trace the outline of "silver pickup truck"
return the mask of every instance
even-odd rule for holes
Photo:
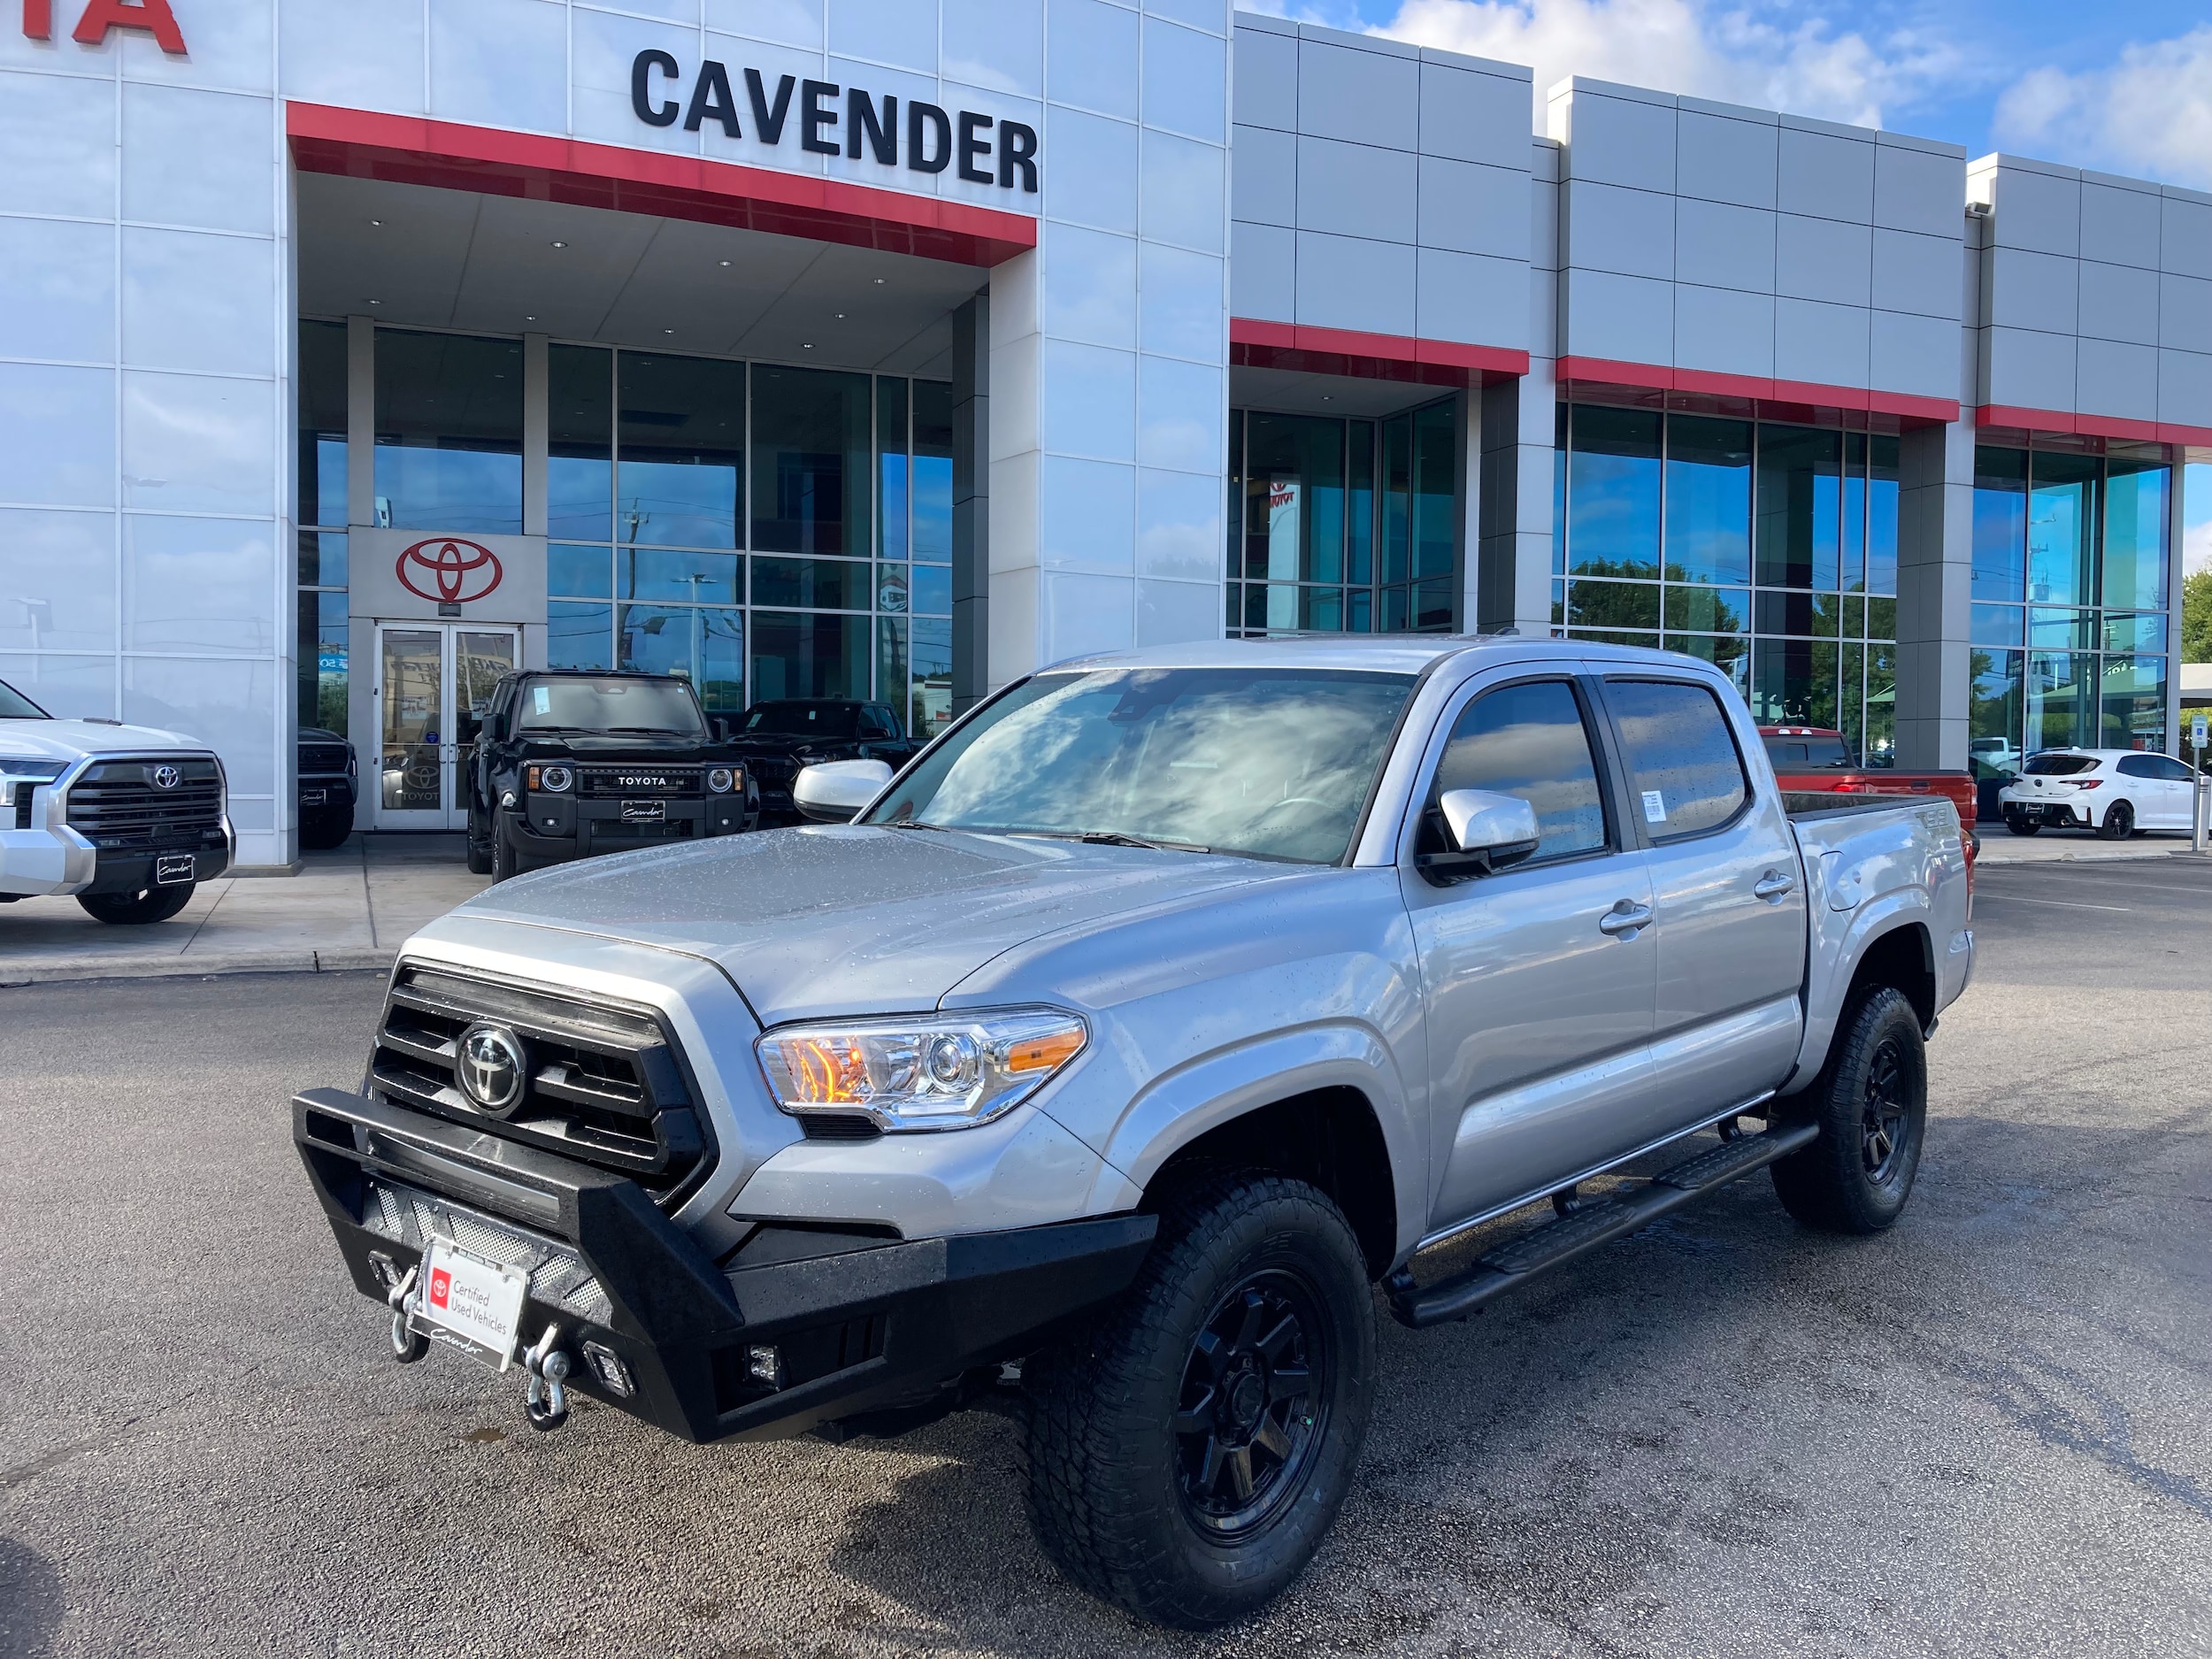
[[[1792,817],[1744,704],[1724,678],[1690,658],[1577,642],[1406,639],[1187,646],[1067,663],[1017,682],[971,712],[894,778],[880,762],[844,762],[802,773],[796,798],[822,824],[628,855],[505,881],[425,929],[401,953],[361,1092],[310,1091],[294,1101],[295,1140],[359,1292],[386,1305],[400,1360],[442,1342],[526,1377],[530,1420],[557,1425],[578,1392],[691,1440],[895,1432],[960,1406],[1005,1404],[1023,1421],[1034,1519],[1044,1546],[1077,1581],[1156,1621],[1204,1627],[1248,1613],[1301,1571],[1352,1482],[1376,1383],[1378,1303],[1413,1327],[1448,1320],[1757,1168],[1805,1225],[1870,1233],[1899,1217],[1922,1155],[1928,1035],[1971,973],[1968,852],[1948,802],[1857,799]]]

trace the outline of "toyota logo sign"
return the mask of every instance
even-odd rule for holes
[[[457,603],[483,599],[499,587],[503,572],[500,559],[489,549],[473,541],[450,537],[434,537],[410,546],[401,553],[396,564],[396,575],[404,588],[424,600],[442,603]]]
[[[165,790],[173,790],[180,787],[182,779],[180,769],[173,765],[163,764],[153,768],[151,773],[151,781],[156,787]]]
[[[464,1032],[457,1046],[456,1074],[464,1092],[475,1104],[497,1116],[513,1110],[522,1098],[527,1078],[527,1062],[522,1041],[511,1029],[488,1022],[477,1022]]]

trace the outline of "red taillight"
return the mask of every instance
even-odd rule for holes
[[[2078,782],[2074,787],[2083,791],[2093,790],[2101,787],[2101,780],[2089,780]]]

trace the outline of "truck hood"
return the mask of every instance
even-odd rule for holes
[[[1306,867],[1235,858],[956,833],[830,826],[774,830],[561,865],[501,883],[433,924],[422,938],[528,951],[526,942],[494,937],[508,925],[595,934],[674,949],[717,962],[742,992],[764,1026],[809,1017],[928,1010],[971,973],[1008,949],[1046,933],[1176,902],[1225,887],[1297,878]]]
[[[211,746],[186,735],[160,729],[65,719],[0,719],[0,755],[73,762],[81,757],[178,751],[206,754]]]

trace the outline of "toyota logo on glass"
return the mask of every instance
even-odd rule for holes
[[[498,588],[504,573],[500,559],[491,550],[474,541],[451,537],[433,537],[407,547],[396,560],[395,573],[401,585],[419,598],[442,604],[457,604],[484,598]]]

